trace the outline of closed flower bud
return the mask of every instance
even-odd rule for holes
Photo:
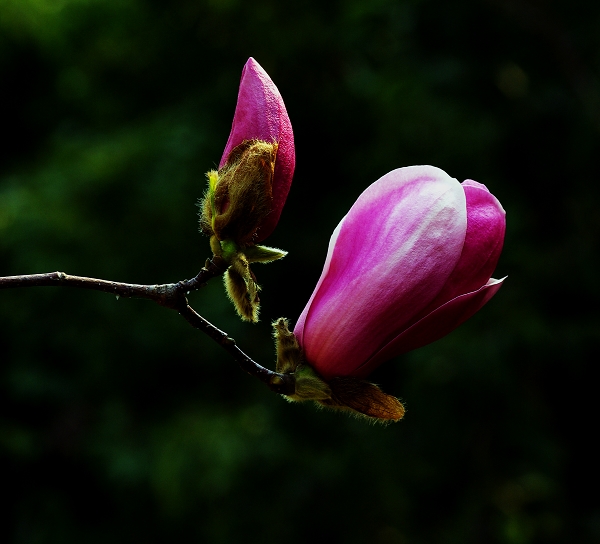
[[[430,166],[415,166],[395,170],[385,175],[365,190],[335,230],[331,238],[323,272],[309,301],[296,324],[294,331],[307,362],[326,379],[337,376],[365,377],[383,362],[399,354],[421,347],[446,335],[480,309],[499,289],[503,280],[490,279],[501,253],[505,230],[505,213],[499,202],[483,185],[471,180],[460,183],[440,169]]]
[[[239,245],[250,245],[260,242],[270,235],[277,224],[291,185],[295,164],[294,138],[290,121],[282,97],[265,70],[251,57],[244,67],[241,78],[237,104],[230,134],[218,170],[209,172],[209,187],[201,208],[201,228],[208,235],[216,235],[219,240],[232,239]]]
[[[255,242],[260,242],[268,237],[276,227],[291,186],[295,165],[295,155],[294,138],[291,123],[284,103],[278,89],[263,68],[251,57],[243,68],[240,85],[237,104],[230,134],[219,165],[219,170],[230,162],[233,150],[247,140],[257,140],[271,144],[275,143],[277,147],[272,180],[271,196],[268,215],[262,221],[256,233]]]
[[[253,262],[269,262],[285,256],[286,251],[257,245],[271,233],[277,224],[291,184],[295,163],[294,141],[290,121],[279,91],[266,73],[254,59],[250,57],[243,69],[231,132],[217,171],[208,172],[208,188],[200,205],[200,226],[202,231],[211,238],[211,247],[214,254],[224,259],[230,266],[225,275],[225,287],[241,318],[253,322],[258,320],[259,299],[257,294],[259,289],[249,264]]]
[[[385,175],[365,190],[335,230],[331,238],[323,272],[311,297],[294,328],[298,354],[291,358],[288,348],[286,357],[310,368],[332,389],[331,399],[313,399],[323,405],[348,409],[379,420],[398,420],[405,411],[399,401],[362,380],[379,365],[397,355],[421,347],[446,335],[480,309],[499,289],[503,280],[490,279],[502,251],[505,229],[505,212],[496,198],[481,184],[471,180],[460,183],[440,169],[429,166],[415,166],[395,170]]]

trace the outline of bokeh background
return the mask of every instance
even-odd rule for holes
[[[486,184],[507,209],[508,232],[496,277],[509,276],[501,291],[479,314],[443,340],[386,364],[372,378],[407,403],[406,420],[390,426],[371,425],[344,415],[287,403],[241,371],[224,351],[172,312],[151,303],[82,290],[39,288],[0,291],[0,461],[2,497],[0,540],[9,543],[233,542],[428,543],[595,543],[599,541],[597,386],[591,374],[600,359],[598,314],[600,103],[600,3],[574,0],[253,0],[0,0],[0,83],[3,142],[0,148],[0,276],[53,271],[138,283],[170,283],[194,276],[209,254],[208,241],[197,232],[197,201],[205,187],[204,173],[217,165],[229,132],[242,66],[251,55],[268,71],[284,97],[296,136],[297,171],[280,224],[268,242],[291,252],[284,260],[255,270],[263,286],[261,323],[254,326],[238,321],[218,279],[191,296],[191,303],[263,365],[274,366],[270,321],[284,315],[295,321],[318,279],[332,229],[366,186],[394,167],[433,163],[460,180],[471,178]]]

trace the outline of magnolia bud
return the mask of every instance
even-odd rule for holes
[[[224,277],[228,295],[242,319],[254,322],[258,320],[259,300],[258,296],[259,286],[248,264],[255,262],[270,262],[286,255],[286,251],[257,245],[271,233],[277,224],[291,184],[295,162],[293,133],[288,115],[279,91],[265,71],[254,59],[250,58],[244,67],[231,131],[218,170],[207,172],[209,186],[200,204],[200,228],[209,237],[212,252],[230,265]]]

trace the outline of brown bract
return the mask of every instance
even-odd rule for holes
[[[403,418],[405,411],[403,404],[394,396],[386,394],[375,384],[350,376],[330,378],[327,382],[331,390],[331,397],[327,399],[322,399],[318,401],[323,406],[336,409],[346,409],[377,421],[383,422],[398,421]]]
[[[266,218],[272,210],[273,202],[272,184],[278,144],[257,140],[246,140],[233,149],[226,164],[217,173],[217,182],[212,196],[210,188],[206,194],[202,204],[201,229],[209,236],[214,234],[219,240],[231,240],[241,247],[254,245],[259,229]]]

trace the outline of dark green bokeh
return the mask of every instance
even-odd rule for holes
[[[264,365],[274,365],[269,321],[282,315],[296,320],[319,276],[330,233],[363,189],[390,169],[411,164],[435,164],[461,180],[470,177],[486,184],[507,209],[508,233],[496,277],[510,275],[500,293],[474,318],[443,340],[390,362],[373,376],[387,391],[406,399],[406,420],[387,428],[282,400],[242,372],[220,348],[173,313],[144,300],[118,300],[100,292],[47,288],[0,291],[0,454],[3,496],[7,499],[0,539],[13,543],[195,542],[492,543],[592,543],[600,540],[600,504],[594,495],[597,473],[595,386],[589,373],[599,359],[598,282],[600,225],[597,159],[600,153],[600,3],[572,1],[310,0],[296,2],[221,0],[0,0],[0,83],[4,139],[0,152],[0,275],[55,271],[140,283],[162,283],[193,277],[209,254],[208,241],[197,233],[196,201],[205,188],[204,172],[217,165],[229,132],[242,65],[253,55],[271,75],[285,99],[296,135],[298,170],[279,226],[267,243],[290,251],[285,260],[255,269],[263,288],[262,321],[255,327],[238,321],[218,279],[190,297],[193,305]]]

